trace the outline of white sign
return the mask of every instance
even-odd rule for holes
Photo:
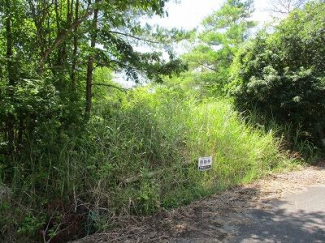
[[[200,171],[204,171],[209,170],[212,168],[212,156],[208,157],[203,157],[199,158],[198,163],[198,168]]]

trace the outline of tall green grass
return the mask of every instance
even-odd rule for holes
[[[279,152],[279,142],[272,131],[268,132],[248,125],[234,110],[230,101],[223,99],[202,99],[194,92],[187,93],[176,87],[153,86],[130,91],[123,101],[112,110],[111,106],[100,106],[89,122],[73,131],[69,131],[58,134],[51,130],[45,130],[39,137],[30,139],[28,153],[18,161],[14,177],[10,186],[13,192],[13,201],[1,204],[0,210],[2,218],[0,224],[3,234],[10,232],[15,237],[35,237],[35,232],[45,228],[48,224],[53,228],[51,234],[55,236],[55,229],[68,224],[71,217],[64,216],[67,212],[83,216],[83,233],[88,233],[114,226],[119,222],[116,218],[132,214],[141,215],[150,214],[165,208],[172,208],[235,185],[249,182],[279,168],[291,166],[292,163]],[[213,156],[213,170],[201,172],[197,170],[197,159],[203,156]],[[8,207],[16,206],[16,210],[9,212]],[[18,235],[11,229],[18,229]]]
[[[277,139],[280,140],[281,148],[281,152],[286,154],[288,158],[289,157],[295,157],[305,161],[310,164],[312,164],[320,160],[324,157],[324,149],[320,146],[318,141],[308,132],[304,131],[301,127],[294,127],[291,123],[280,124],[274,119],[267,118],[260,112],[256,108],[249,111],[245,111],[242,115],[248,125],[248,126],[252,127],[266,131],[272,131]]]

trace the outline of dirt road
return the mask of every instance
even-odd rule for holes
[[[211,242],[325,242],[325,164],[304,168],[302,170],[274,175],[246,186],[238,187],[172,211],[163,212],[148,218],[141,219],[124,228],[105,233],[97,234],[90,236],[78,241],[79,243],[108,242],[180,242],[193,242],[198,243]]]

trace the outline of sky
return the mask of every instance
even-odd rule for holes
[[[168,2],[166,6],[166,9],[168,13],[168,17],[161,18],[159,17],[155,17],[152,19],[147,20],[148,23],[153,24],[158,24],[164,27],[169,28],[174,28],[172,27],[187,29],[191,29],[197,27],[203,19],[205,17],[217,10],[218,10],[225,1],[226,0],[179,0],[180,3],[176,3],[172,1]],[[271,17],[268,11],[266,10],[272,0],[254,0],[255,11],[252,17],[253,20],[261,22],[265,22],[271,20]]]

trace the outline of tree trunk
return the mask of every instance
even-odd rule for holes
[[[17,145],[17,149],[21,154],[23,147],[23,142],[24,126],[24,117],[21,115],[20,114],[19,121],[18,138],[17,138],[18,140]]]
[[[67,28],[61,32],[47,50],[45,50],[40,59],[38,65],[39,66],[38,71],[39,75],[42,75],[44,67],[44,65],[48,58],[50,54],[54,51],[60,46],[62,42],[66,40],[66,39],[76,26],[78,26],[86,20],[87,20],[89,16],[90,16],[94,13],[94,9],[92,8],[88,8],[85,14],[73,23]],[[104,2],[103,1],[103,0],[98,1],[98,3]]]
[[[10,0],[6,0],[6,54],[7,62],[8,84],[8,91],[11,102],[13,101],[14,95],[14,88],[15,84],[14,69],[12,58],[13,54],[13,44],[11,26],[11,11]],[[8,152],[11,158],[13,159],[14,151],[14,142],[15,138],[14,133],[14,115],[10,112],[8,115],[7,123],[8,143]]]
[[[55,5],[55,15],[57,31],[57,36],[59,36],[61,32],[60,17],[59,11],[58,8],[58,1],[56,0],[54,1]],[[64,45],[62,45],[58,47],[57,52],[57,62],[56,64],[59,68],[62,64],[63,47],[63,46]]]
[[[92,91],[92,84],[93,68],[94,56],[93,51],[95,47],[96,43],[97,32],[98,14],[98,8],[99,7],[95,6],[93,19],[91,33],[91,53],[88,58],[87,73],[86,92],[86,106],[85,111],[87,116],[89,116],[91,111]],[[99,2],[99,0],[95,0],[95,5]]]
[[[71,77],[71,86],[73,91],[75,91],[76,87],[76,70],[77,62],[78,44],[78,26],[75,26],[74,31],[74,39],[73,43],[74,43],[73,55],[73,59]],[[78,15],[79,11],[79,0],[76,0],[75,13],[75,21],[77,21],[79,17]]]

